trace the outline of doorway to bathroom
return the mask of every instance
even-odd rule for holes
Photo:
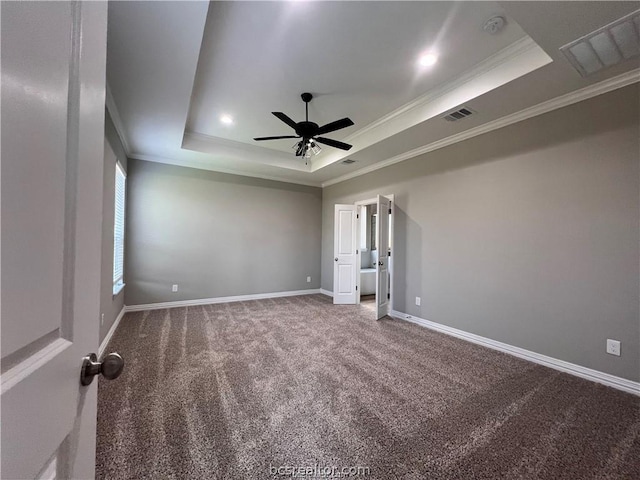
[[[334,243],[334,279],[333,304],[359,304],[368,305],[372,303],[376,318],[380,319],[390,312],[393,299],[393,263],[392,259],[394,223],[394,195],[377,195],[377,197],[348,204],[335,204]]]
[[[358,288],[357,303],[375,312],[378,319],[389,313],[390,309],[392,290],[391,286],[392,280],[392,258],[391,251],[392,247],[393,195],[388,195],[355,202],[357,210],[357,234],[358,250],[357,267],[358,277],[356,281]]]

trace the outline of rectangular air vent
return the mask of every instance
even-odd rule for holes
[[[464,107],[449,113],[443,117],[446,120],[451,122],[460,120],[467,117],[471,115],[475,112],[467,107]]]
[[[346,165],[350,164],[355,163],[355,160],[350,159],[346,159],[341,162],[343,164],[348,164]]]
[[[640,54],[640,9],[620,19],[582,37],[560,48],[563,53],[570,62],[584,78],[596,72],[627,60]]]

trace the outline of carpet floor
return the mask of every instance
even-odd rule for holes
[[[372,311],[361,306],[333,306],[328,296],[303,296],[127,313],[109,344],[109,350],[121,353],[127,365],[121,377],[113,381],[99,380],[97,479],[243,479],[290,478],[294,468],[304,468],[302,478],[443,479],[640,479],[640,398],[389,317],[375,322]]]

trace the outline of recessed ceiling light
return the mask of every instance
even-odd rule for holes
[[[227,115],[223,115],[220,117],[220,121],[224,124],[228,125],[233,124],[233,119],[231,116]]]
[[[438,57],[435,53],[431,52],[424,54],[420,56],[418,60],[418,64],[423,67],[433,66],[436,62],[437,64]]]

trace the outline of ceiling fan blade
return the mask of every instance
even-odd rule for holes
[[[252,140],[258,141],[269,140],[282,139],[301,138],[297,136],[293,136],[289,135],[290,136],[279,136],[261,137],[255,138]]]
[[[317,137],[313,139],[320,143],[337,148],[344,150],[350,150],[353,146],[339,141],[321,137]]]
[[[335,131],[354,125],[353,121],[347,117],[333,122],[332,122],[321,127],[315,133],[316,135],[320,135],[328,133]]]
[[[296,129],[297,124],[292,119],[282,112],[272,112],[272,114],[291,127],[291,128]]]

